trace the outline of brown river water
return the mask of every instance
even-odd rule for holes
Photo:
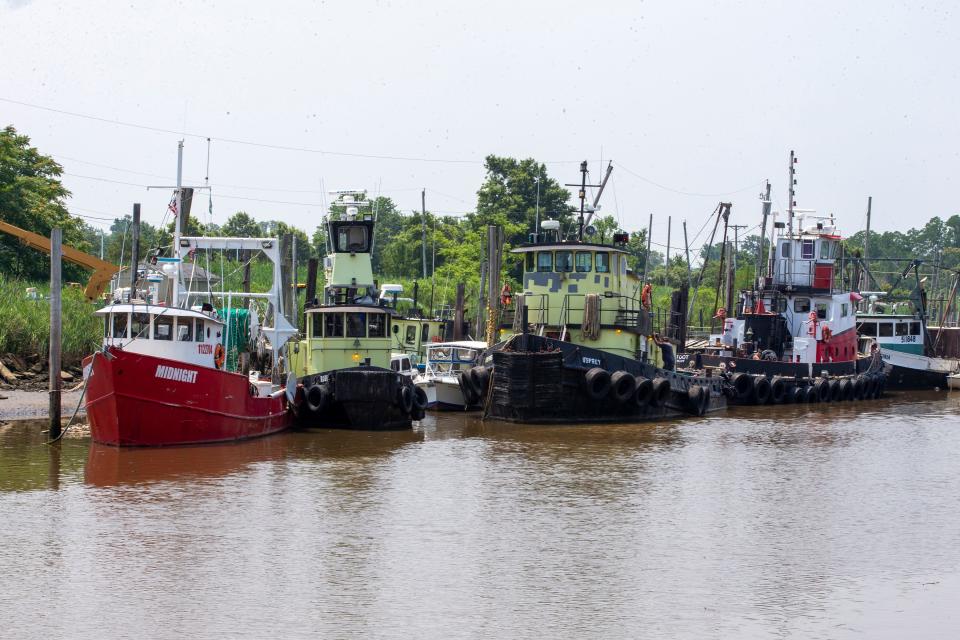
[[[432,414],[411,433],[365,433],[323,430],[284,434],[245,443],[156,450],[125,450],[93,445],[84,437],[68,436],[59,447],[46,447],[36,422],[0,426],[0,637],[5,638],[879,638],[958,638],[960,629],[960,394],[928,393],[864,403],[731,410],[704,418],[639,425],[524,426],[482,421],[468,414]]]

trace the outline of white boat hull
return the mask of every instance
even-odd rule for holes
[[[462,410],[466,408],[466,403],[462,391],[456,378],[450,377],[418,380],[415,384],[425,390],[428,401],[427,407],[431,409],[444,410]]]

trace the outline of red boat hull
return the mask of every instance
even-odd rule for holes
[[[93,440],[100,443],[121,446],[160,446],[234,441],[267,435],[287,429],[293,421],[283,392],[269,397],[251,396],[249,380],[242,375],[148,355],[128,352],[113,347],[84,359],[84,368],[89,368],[86,392],[86,408]]]

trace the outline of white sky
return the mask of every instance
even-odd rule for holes
[[[864,227],[867,195],[874,197],[874,229],[904,229],[960,211],[956,198],[960,165],[960,23],[954,3],[919,2],[396,2],[73,2],[0,0],[0,125],[11,123],[64,165],[74,213],[106,217],[125,215],[135,200],[144,203],[144,219],[159,223],[170,194],[85,177],[141,184],[173,184],[177,135],[109,124],[15,104],[8,100],[214,138],[210,171],[216,223],[242,208],[256,217],[286,220],[312,233],[324,211],[325,189],[379,188],[406,209],[419,208],[422,187],[431,210],[452,214],[473,210],[486,153],[538,158],[560,182],[575,182],[579,160],[588,159],[595,179],[601,176],[600,156],[618,164],[602,204],[630,230],[639,229],[654,214],[654,242],[666,242],[667,215],[674,217],[673,245],[682,245],[680,220],[687,219],[691,240],[719,199],[732,200],[735,222],[754,226],[759,218],[758,194],[766,177],[774,184],[774,209],[785,209],[787,157],[792,147],[799,157],[798,206],[836,213],[847,234]],[[339,152],[465,162],[390,160],[282,150],[225,142],[223,138]],[[203,181],[206,141],[187,136],[185,170],[189,182]]]

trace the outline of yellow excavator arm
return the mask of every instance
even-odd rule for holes
[[[104,291],[114,275],[122,269],[118,266],[76,249],[67,245],[61,245],[63,258],[72,263],[93,270],[84,290],[85,297],[91,301],[98,299]],[[18,238],[27,246],[49,254],[51,248],[50,239],[37,233],[31,232],[2,221],[0,221],[0,231],[5,232]]]

